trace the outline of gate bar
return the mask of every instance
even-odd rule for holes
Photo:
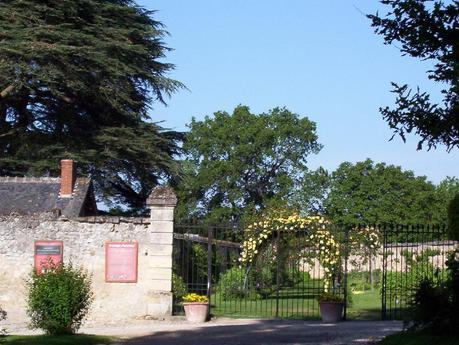
[[[207,255],[207,294],[209,306],[209,315],[210,313],[211,306],[212,274],[212,251],[213,233],[213,229],[210,225],[208,228]]]
[[[385,321],[387,317],[386,312],[386,295],[387,273],[387,227],[383,225],[382,233],[383,231],[383,249],[382,262],[383,260],[382,267],[382,271],[381,292],[381,319]]]
[[[275,317],[279,319],[279,301],[280,293],[279,295],[280,290],[279,283],[280,283],[279,274],[279,270],[280,254],[281,256],[280,249],[280,232],[281,231],[277,230],[277,243],[276,248],[277,246],[276,257],[277,260],[276,265],[276,313]]]
[[[345,229],[345,238],[344,267],[344,302],[345,300],[344,307],[343,320],[345,321],[347,318],[347,312],[348,292],[348,266],[349,246],[349,230],[347,226]]]

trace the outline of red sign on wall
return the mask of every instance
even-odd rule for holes
[[[43,273],[50,264],[50,262],[54,265],[58,265],[62,263],[63,257],[63,241],[35,241],[34,248],[34,265],[38,273]]]
[[[106,242],[105,247],[105,281],[110,282],[137,283],[138,252],[138,243],[134,242]]]

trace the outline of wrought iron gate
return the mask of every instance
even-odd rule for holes
[[[248,241],[247,234],[240,228],[229,226],[177,225],[174,230],[173,277],[176,313],[181,313],[180,298],[185,292],[195,292],[208,295],[212,314],[236,317],[249,317],[311,319],[320,318],[317,297],[327,290],[341,296],[349,302],[343,317],[369,319],[402,319],[408,316],[410,297],[414,289],[422,278],[443,279],[445,275],[445,263],[448,252],[454,249],[455,243],[447,240],[445,227],[413,226],[359,226],[350,228],[321,224],[320,229],[316,227],[292,228],[287,231],[273,231],[252,262],[243,261],[244,245]],[[329,234],[323,238],[325,247],[331,239],[340,245],[335,246],[337,261],[327,271],[326,258],[319,258],[321,245],[320,238],[312,246],[311,237],[320,234]],[[364,236],[358,242],[355,238],[358,233]]]
[[[174,280],[177,286],[185,284],[188,291],[207,295],[210,300],[212,314],[237,317],[316,318],[320,316],[317,297],[324,292],[326,269],[315,258],[317,249],[308,246],[312,233],[311,228],[296,228],[289,231],[275,231],[271,234],[269,243],[265,245],[254,261],[249,264],[242,264],[241,259],[245,239],[243,230],[233,227],[185,225],[177,225],[174,231]],[[342,259],[332,274],[332,285],[328,288],[338,295],[346,296],[346,263],[345,256],[346,246],[340,246],[340,252],[335,254]],[[345,243],[345,235],[329,225],[326,232],[333,232],[335,240]],[[180,313],[180,306],[177,302],[175,310]]]
[[[382,229],[383,239],[383,281],[381,289],[382,305],[382,319],[408,319],[411,297],[416,287],[423,278],[429,278],[433,280],[443,280],[446,274],[445,265],[448,253],[454,249],[456,244],[453,240],[448,242],[446,228],[441,226],[387,226]]]

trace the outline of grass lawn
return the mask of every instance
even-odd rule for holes
[[[320,318],[319,306],[317,301],[317,297],[322,291],[322,281],[312,279],[307,282],[303,282],[295,287],[287,288],[282,289],[279,293],[279,302],[276,304],[276,292],[264,298],[255,299],[245,298],[240,299],[224,300],[218,292],[211,295],[211,313],[216,316],[241,317],[252,317],[269,318],[276,317],[276,310],[278,317],[284,318],[305,319],[316,319]],[[378,320],[381,316],[381,297],[378,287],[373,290],[368,290],[352,295],[352,302],[347,311],[348,319],[359,320]]]
[[[116,339],[111,337],[104,336],[86,335],[76,335],[54,336],[43,335],[29,336],[18,336],[10,335],[0,339],[0,344],[13,345],[97,345],[105,345],[113,343]]]
[[[459,344],[459,337],[445,336],[435,336],[421,333],[409,332],[401,332],[389,336],[383,339],[378,345],[455,345]]]
[[[292,287],[283,287],[279,292],[279,299],[275,290],[266,296],[257,296],[254,291],[251,297],[240,298],[224,299],[217,283],[213,290],[214,292],[211,297],[211,314],[215,316],[240,317],[267,318],[273,318],[275,317],[295,319],[320,319],[320,312],[317,298],[323,291],[323,281],[320,279],[314,279],[309,277],[302,280]],[[347,309],[347,318],[350,320],[381,320],[381,299],[380,290],[377,286],[371,291],[365,277],[365,271],[360,274],[350,273],[348,282],[350,289],[357,290],[361,290],[352,292],[351,303]],[[178,303],[174,308],[175,313],[179,314],[183,314],[183,309]]]
[[[373,290],[368,290],[356,292],[352,294],[352,301],[351,305],[347,309],[347,318],[351,320],[381,320],[381,297],[380,292],[378,287]]]
[[[280,292],[279,302],[276,304],[276,295],[274,294],[264,298],[255,300],[251,299],[222,300],[218,294],[214,295],[212,301],[212,314],[217,315],[223,315],[231,317],[256,317],[267,318],[276,317],[276,311],[278,316],[284,318],[319,318],[319,308],[315,293],[308,295],[304,293],[300,294],[298,290],[292,289],[285,289]]]
[[[270,318],[278,316],[284,318],[317,318],[320,316],[318,303],[316,297],[322,290],[322,282],[318,279],[311,279],[308,281],[299,283],[296,287],[284,288],[279,292],[279,298],[277,303],[277,294],[274,292],[267,296],[261,297],[257,299],[249,298],[226,300],[223,299],[221,294],[218,292],[212,295],[211,300],[212,306],[211,311],[214,316],[222,315],[232,317],[251,317]]]

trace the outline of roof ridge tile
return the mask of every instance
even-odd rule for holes
[[[18,177],[4,176],[0,176],[0,183],[60,183],[60,178],[58,177]]]

